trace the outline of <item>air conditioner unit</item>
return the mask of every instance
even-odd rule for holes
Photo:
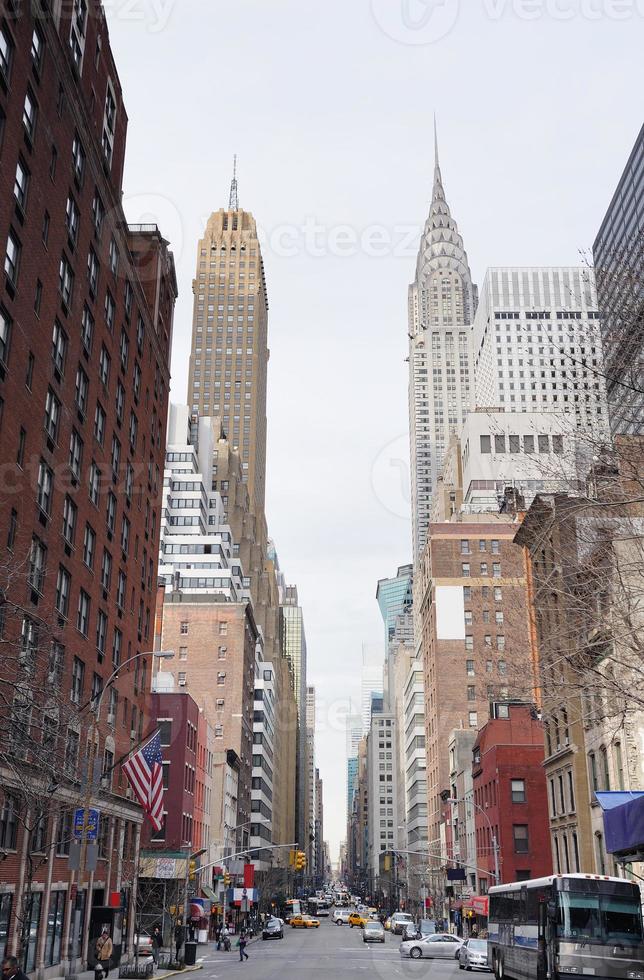
[[[115,721],[115,715],[112,713],[108,713],[107,718],[107,724],[110,725],[114,725]]]
[[[133,795],[131,787],[128,785],[125,789],[125,798],[129,800],[130,798],[131,800]]]
[[[130,738],[133,740],[135,740],[137,736],[137,733],[135,729],[131,729],[130,734]]]
[[[187,682],[185,678],[178,680],[178,685],[181,686],[186,686]]]
[[[566,738],[564,743],[567,748],[570,744],[570,739],[568,738]]]

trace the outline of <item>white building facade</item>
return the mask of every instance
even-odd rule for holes
[[[431,500],[451,434],[457,433],[472,403],[473,387],[470,335],[477,303],[477,290],[473,284],[463,241],[446,201],[436,147],[436,157],[432,201],[420,244],[414,281],[408,289],[409,376],[409,413],[413,550],[414,562],[422,554],[430,521]]]
[[[577,431],[601,440],[608,431],[608,417],[598,305],[593,270],[583,267],[510,268],[494,267],[487,271],[474,324],[473,345],[476,406],[502,409],[517,412],[560,412],[569,416]]]
[[[264,870],[270,866],[271,850],[265,849],[272,841],[273,805],[273,774],[275,765],[274,752],[275,726],[275,677],[272,664],[263,661],[259,643],[256,652],[253,729],[252,779],[251,784],[251,810],[253,822],[250,828],[250,849],[256,848],[255,865],[258,870]]]
[[[398,848],[398,831],[395,806],[398,789],[398,770],[395,751],[396,725],[395,715],[391,713],[373,713],[367,747],[367,770],[369,774],[368,799],[368,872],[376,878],[379,874],[380,853]]]

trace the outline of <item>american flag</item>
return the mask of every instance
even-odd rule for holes
[[[163,824],[163,760],[161,751],[160,734],[158,730],[145,745],[126,760],[122,767],[138,800],[149,818],[155,830],[160,830]]]

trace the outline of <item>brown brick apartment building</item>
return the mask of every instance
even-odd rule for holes
[[[521,693],[524,698],[532,694],[531,643],[525,593],[526,583],[523,552],[512,542],[518,525],[511,516],[484,514],[470,516],[467,521],[436,523],[429,526],[429,538],[415,581],[415,596],[425,676],[425,709],[429,842],[438,845],[443,809],[439,793],[450,787],[449,741],[453,731],[460,728],[478,730],[488,717],[489,702]]]
[[[173,313],[177,290],[172,257],[156,226],[128,228],[120,205],[127,120],[102,6],[94,0],[80,4],[3,4],[0,14],[0,186],[3,269],[0,300],[0,453],[2,464],[0,563],[3,599],[1,656],[0,847],[4,855],[0,888],[0,953],[18,953],[27,972],[59,973],[66,962],[87,960],[89,929],[107,914],[118,953],[134,925],[130,910],[142,812],[127,791],[117,762],[149,731],[144,696],[150,674],[153,637],[158,531],[158,496],[162,479]],[[85,797],[87,740],[93,703],[115,668],[135,656],[104,696],[95,750],[103,775],[93,788],[93,805],[101,812],[95,870],[80,874],[69,869],[73,812]]]

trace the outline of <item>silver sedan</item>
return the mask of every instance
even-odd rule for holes
[[[472,938],[465,941],[458,952],[459,969],[464,969],[468,970],[477,969],[490,970],[488,965],[487,940],[483,939]]]
[[[463,940],[448,933],[436,933],[419,940],[405,941],[400,944],[400,956],[415,958],[435,958],[454,959],[458,950],[463,944]]]

